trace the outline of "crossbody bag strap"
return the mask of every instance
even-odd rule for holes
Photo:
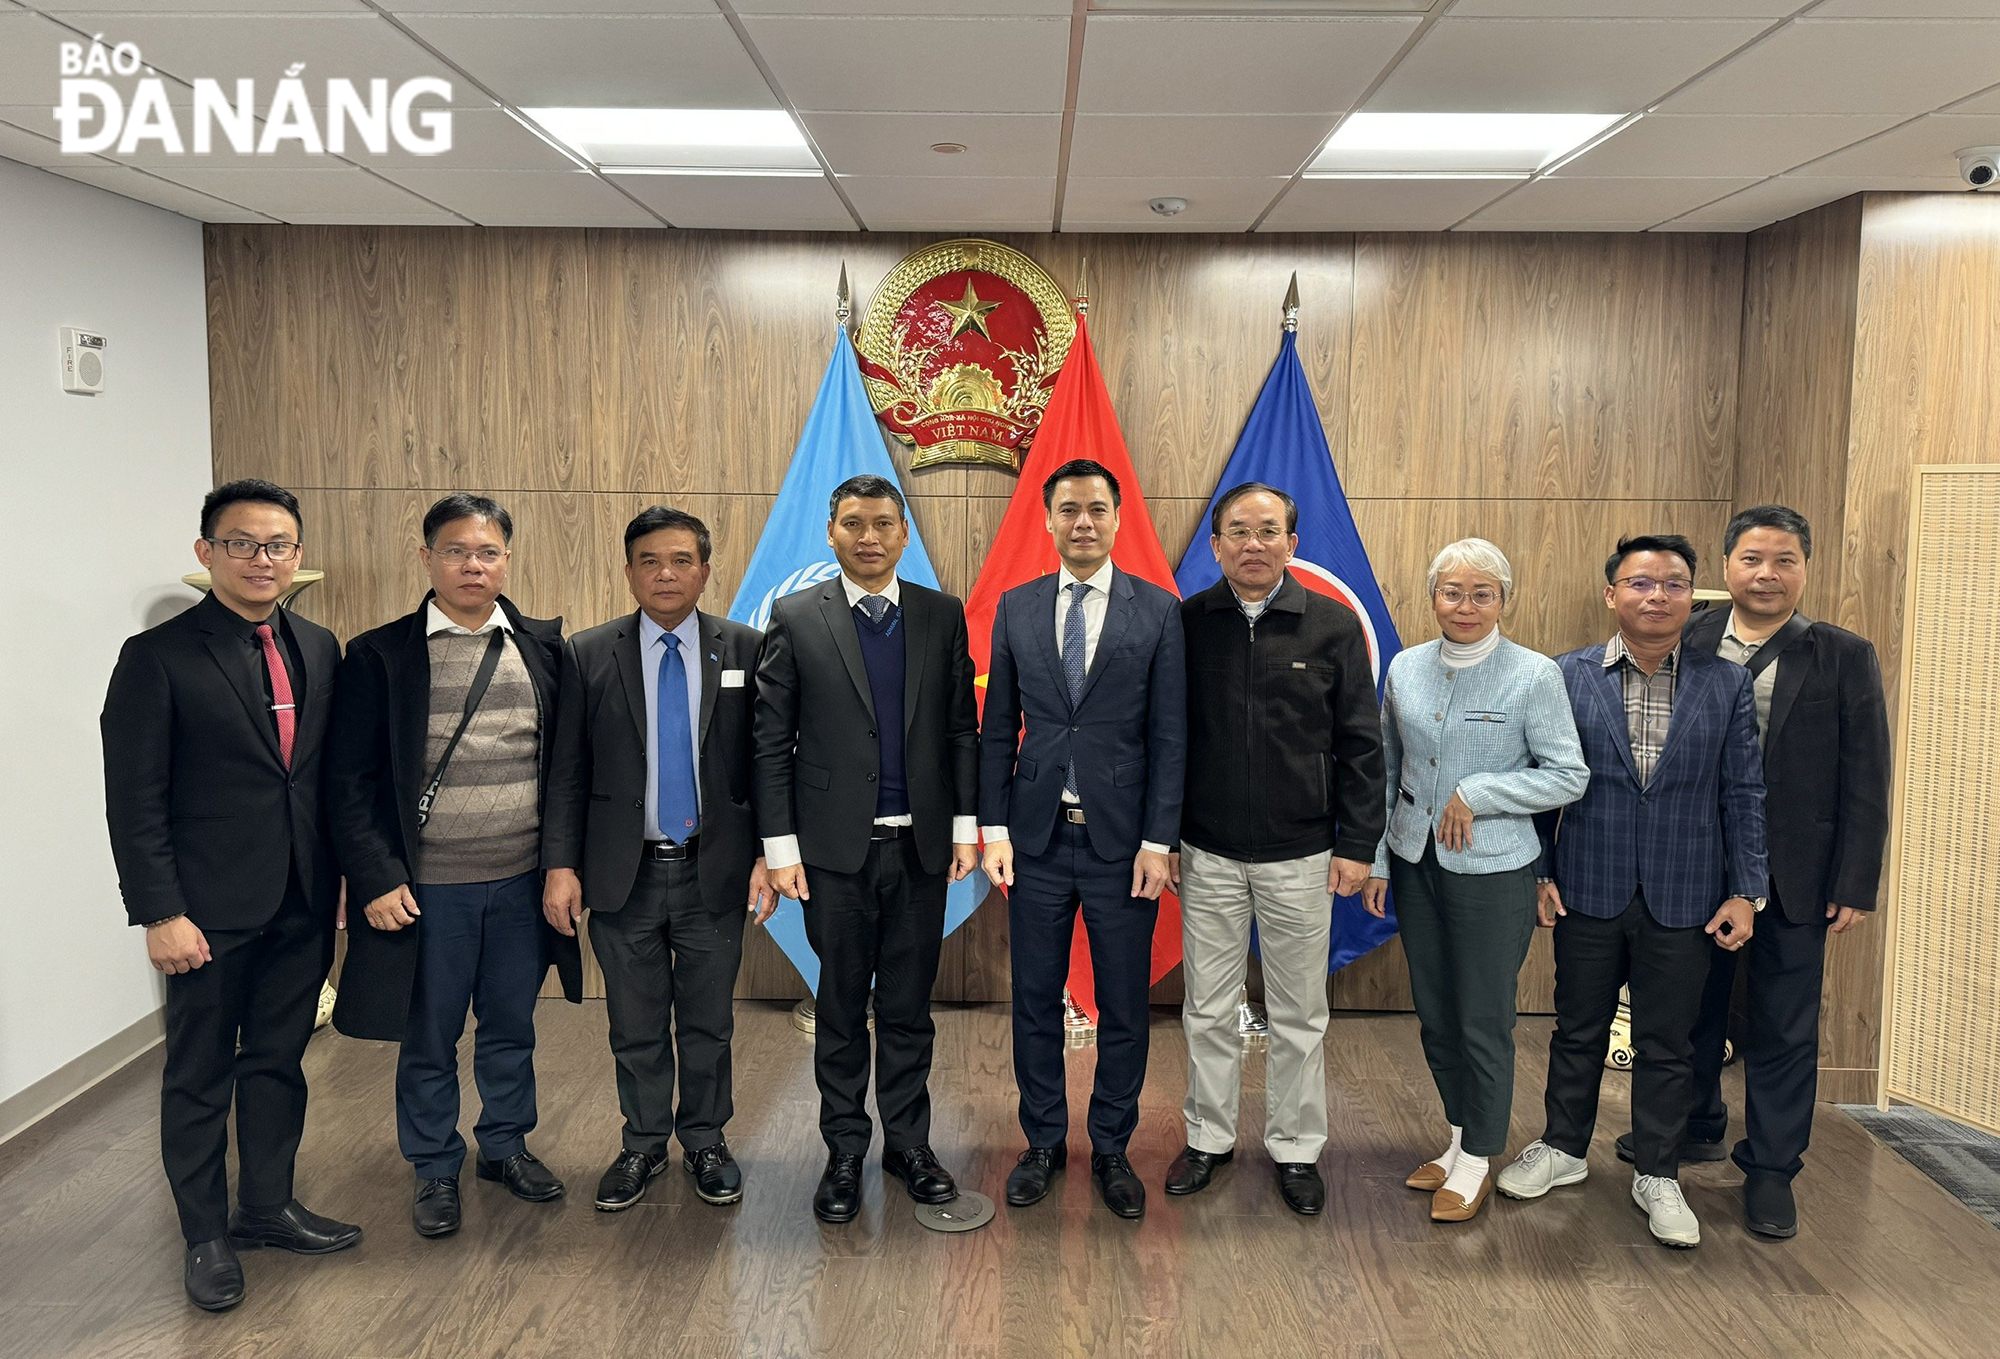
[[[453,755],[486,693],[497,667],[505,639],[504,630],[496,627],[491,635],[469,689],[461,719],[417,803],[417,823],[420,827],[426,824]]]

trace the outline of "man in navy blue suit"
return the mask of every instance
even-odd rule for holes
[[[981,740],[979,805],[986,873],[1009,893],[1013,990],[1013,1042],[1021,1121],[1028,1145],[1007,1183],[1007,1202],[1022,1207],[1043,1199],[1066,1158],[1067,1114],[1062,1000],[1076,912],[1082,909],[1100,1008],[1096,1074],[1089,1113],[1093,1177],[1108,1208],[1125,1219],[1142,1216],[1146,1195],[1124,1152],[1135,1124],[1147,1057],[1151,940],[1182,813],[1186,696],[1179,601],[1169,592],[1116,569],[1111,562],[1121,495],[1116,477],[1097,462],[1074,459],[1055,470],[1042,489],[1061,569],[1005,592],[996,610]]]
[[[1692,604],[1696,554],[1679,534],[1623,538],[1606,563],[1605,603],[1619,624],[1611,641],[1558,657],[1592,781],[1580,800],[1540,820],[1544,843],[1538,902],[1541,924],[1554,929],[1556,1016],[1545,1095],[1546,1129],[1496,1180],[1502,1194],[1528,1200],[1585,1178],[1605,1055],[1621,984],[1630,986],[1635,1060],[1631,1099],[1636,1166],[1632,1195],[1661,1244],[1685,1249],[1699,1244],[1699,1226],[1678,1186],[1678,1162],[1693,1100],[1692,1038],[1714,943],[1734,952],[1748,942],[1767,890],[1762,762],[1751,679],[1747,670],[1680,641]]]

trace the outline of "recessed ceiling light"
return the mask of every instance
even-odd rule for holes
[[[937,154],[954,155],[963,153],[967,149],[964,144],[953,142],[941,142],[930,145],[930,149]]]
[[[787,112],[770,110],[566,108],[529,108],[521,111],[555,138],[607,172],[707,174],[820,174],[819,166],[799,127]]]
[[[1342,123],[1306,171],[1305,177],[1390,177],[1451,178],[1476,176],[1525,177],[1553,162],[1620,121],[1622,114],[1416,113],[1355,113]]]

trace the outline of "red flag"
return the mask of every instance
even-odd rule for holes
[[[1014,492],[967,602],[969,637],[982,713],[991,649],[992,627],[1000,596],[1010,588],[1057,570],[1060,564],[1042,500],[1042,484],[1058,465],[1085,457],[1104,465],[1118,480],[1121,489],[1120,524],[1111,558],[1118,569],[1178,594],[1174,574],[1154,528],[1090,341],[1084,317],[1079,313],[1075,335]],[[1151,980],[1157,982],[1182,961],[1180,906],[1176,895],[1163,893],[1152,945]],[[1083,921],[1078,913],[1068,982],[1072,1000],[1095,1021],[1098,1010]]]

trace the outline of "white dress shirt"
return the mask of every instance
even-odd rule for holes
[[[644,814],[644,835],[647,840],[671,839],[662,833],[658,821],[659,759],[658,742],[659,669],[664,655],[667,631],[642,611],[640,615],[640,653],[645,696],[645,720],[647,777]],[[695,782],[698,814],[701,806],[699,717],[703,688],[702,654],[700,648],[698,613],[692,611],[671,633],[677,638],[686,676],[688,720],[696,770]]]
[[[486,621],[477,630],[469,630],[451,620],[439,607],[434,599],[426,604],[425,633],[426,637],[443,633],[474,636],[483,635],[497,628],[511,635],[514,630],[513,624],[505,611],[497,603],[493,605]]]
[[[1753,700],[1758,723],[1760,748],[1767,733],[1778,670],[1784,663],[1780,655],[1753,679]],[[1733,608],[1718,648],[1718,654],[1721,658],[1747,667],[1758,651],[1776,635],[1775,631],[1761,640],[1753,642],[1746,641],[1739,635]]]

